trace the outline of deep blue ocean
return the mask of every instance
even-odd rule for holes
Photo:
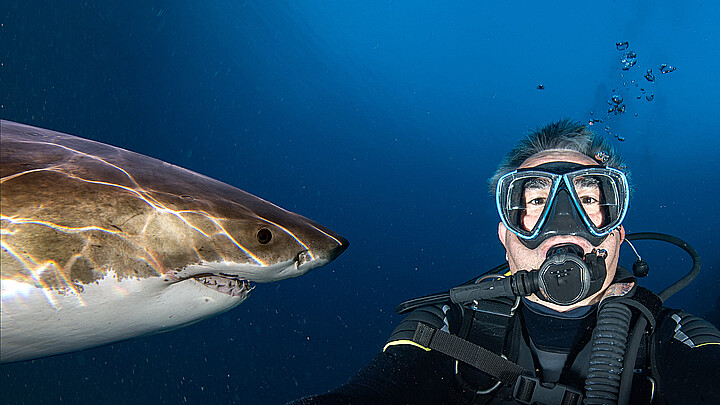
[[[344,382],[378,352],[400,318],[392,310],[402,300],[449,289],[505,261],[496,231],[499,219],[486,182],[505,152],[528,131],[564,117],[593,124],[595,132],[606,134],[627,159],[635,188],[625,230],[666,232],[687,240],[702,255],[703,269],[695,282],[666,302],[720,324],[720,192],[718,188],[720,159],[720,3],[709,1],[484,2],[366,1],[11,1],[0,6],[0,117],[88,138],[142,153],[219,179],[319,222],[348,238],[351,247],[332,263],[299,278],[258,286],[246,302],[230,312],[177,331],[51,358],[0,366],[0,404],[119,403],[152,404],[274,404],[330,389]],[[636,243],[652,272],[640,283],[658,292],[689,270],[690,260],[680,249],[655,242]],[[634,257],[625,245],[621,264],[630,268]]]

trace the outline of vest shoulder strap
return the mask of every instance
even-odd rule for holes
[[[451,329],[451,323],[450,318],[460,318],[459,314],[459,310],[449,303],[447,304],[426,305],[416,309],[409,313],[400,323],[391,334],[383,349],[384,352],[390,347],[398,345],[411,345],[427,351],[430,350],[412,341],[418,324],[422,323],[447,332],[458,333],[456,328]]]

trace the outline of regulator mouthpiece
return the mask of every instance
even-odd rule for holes
[[[605,265],[606,252],[602,250],[594,250],[583,257],[583,248],[573,244],[562,244],[549,249],[546,259],[537,271],[538,277],[539,298],[548,302],[563,306],[573,305],[598,292],[604,283],[607,273]]]

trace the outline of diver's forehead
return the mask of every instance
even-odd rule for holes
[[[565,162],[574,163],[582,165],[596,165],[599,163],[588,156],[576,151],[566,150],[547,150],[535,154],[526,159],[518,168],[520,169],[534,167],[547,163],[554,162]]]

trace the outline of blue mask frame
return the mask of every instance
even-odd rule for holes
[[[564,235],[571,235],[583,237],[595,246],[603,242],[608,235],[623,223],[629,204],[629,187],[626,175],[619,170],[602,166],[587,166],[565,162],[552,162],[535,167],[516,170],[501,177],[496,188],[496,206],[501,219],[506,228],[518,236],[521,242],[532,250],[550,237]],[[536,177],[546,178],[551,182],[550,191],[543,211],[532,230],[523,229],[519,222],[521,207],[513,205],[509,194],[514,182]],[[585,212],[574,188],[573,180],[582,176],[599,177],[604,180],[605,187],[610,189],[607,194],[613,199],[610,203],[604,205],[608,210],[608,221],[600,226],[595,225]]]

